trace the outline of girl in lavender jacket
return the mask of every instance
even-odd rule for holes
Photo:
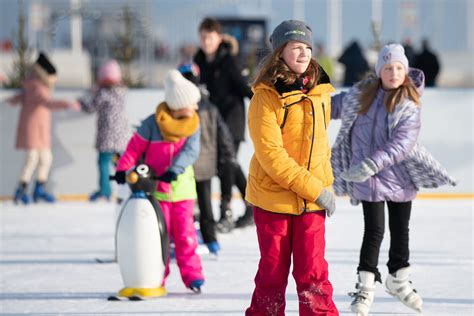
[[[387,203],[391,238],[388,266],[389,273],[385,284],[388,292],[410,308],[421,311],[422,300],[409,280],[410,267],[409,260],[409,222],[412,202],[419,187],[435,187],[445,184],[455,184],[438,162],[423,148],[416,143],[421,126],[420,117],[420,98],[424,85],[424,75],[420,70],[410,69],[402,45],[390,44],[382,48],[375,68],[377,77],[372,76],[358,83],[348,93],[341,93],[332,97],[331,119],[342,119],[342,125],[332,151],[331,161],[335,175],[334,188],[337,195],[349,195],[353,204],[362,201],[365,227],[358,268],[358,281],[355,292],[350,294],[353,298],[350,309],[359,315],[367,315],[374,298],[375,281],[381,282],[381,276],[377,268],[380,248],[384,232],[384,204]]]

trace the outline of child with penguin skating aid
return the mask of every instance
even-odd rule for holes
[[[132,137],[117,164],[116,181],[124,184],[126,171],[134,167],[144,153],[144,162],[152,168],[158,179],[154,196],[158,201],[163,212],[170,238],[174,239],[176,260],[180,271],[181,277],[186,287],[196,292],[200,292],[204,279],[201,260],[196,251],[198,244],[193,218],[193,214],[196,192],[194,173],[192,166],[199,154],[200,135],[199,118],[196,111],[200,97],[199,89],[191,82],[183,77],[177,70],[172,70],[167,73],[165,80],[165,101],[159,104],[155,113],[144,120]],[[166,277],[170,271],[168,261],[162,286],[165,286]]]

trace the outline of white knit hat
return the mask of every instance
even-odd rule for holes
[[[177,110],[190,107],[198,102],[201,98],[200,89],[190,81],[184,78],[179,71],[173,69],[168,72],[165,79],[164,83],[165,91],[165,101],[171,110]]]
[[[408,66],[409,68],[408,60],[405,54],[404,47],[399,44],[390,44],[384,46],[379,53],[377,62],[375,68],[377,76],[380,77],[380,72],[384,65],[395,62],[400,62],[404,67],[406,72],[408,73]]]

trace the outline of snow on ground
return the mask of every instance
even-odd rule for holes
[[[158,315],[168,316],[187,315],[242,315],[249,304],[259,257],[255,231],[254,227],[236,230],[229,234],[219,236],[222,248],[218,261],[203,254],[203,260],[206,282],[201,295],[195,295],[185,288],[180,279],[175,262],[171,265],[172,273],[166,285],[170,295],[152,301],[136,302],[110,302],[105,299],[121,288],[122,284],[117,264],[97,264],[94,258],[111,258],[113,254],[115,207],[114,203],[101,202],[94,204],[78,202],[63,202],[52,205],[15,206],[9,202],[0,203],[0,313],[4,315]],[[413,269],[412,280],[425,301],[423,315],[473,315],[473,200],[418,200],[414,202],[411,226],[411,261]],[[348,308],[350,301],[347,292],[352,291],[356,280],[355,272],[362,235],[362,216],[361,207],[350,206],[347,199],[338,199],[337,213],[327,221],[327,258],[330,269],[330,278],[334,287],[334,299],[342,315],[351,315]],[[385,292],[383,286],[378,284],[371,315],[417,315]],[[294,282],[291,276],[287,291],[286,315],[299,315]],[[382,275],[386,277],[386,267],[389,232],[387,228],[379,265]],[[235,200],[236,218],[243,209],[241,201]]]

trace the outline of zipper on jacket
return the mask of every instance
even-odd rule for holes
[[[373,124],[371,132],[371,142],[370,151],[373,152],[374,152],[375,140],[375,129],[377,122],[378,113],[380,109],[380,105],[378,104],[377,103],[377,108],[374,115]],[[375,192],[373,189],[374,185],[373,184],[374,179],[370,179],[369,177],[369,186],[371,189],[372,196],[372,200],[375,200]]]
[[[172,165],[174,157],[174,151],[175,147],[173,146],[171,146],[170,155],[170,166]],[[171,186],[171,182],[168,184],[170,185],[168,195],[168,199],[170,203],[172,200],[172,196],[173,194]],[[166,173],[166,170],[165,171]]]
[[[285,125],[288,114],[288,109],[289,107],[294,105],[302,101],[307,97],[303,96],[300,100],[294,102],[287,105],[284,105],[283,108],[285,112],[284,113],[283,121],[280,125],[280,129],[284,129],[283,128]]]
[[[325,112],[325,106],[324,102],[322,102],[323,118],[325,129],[326,130],[327,130],[327,126]]]
[[[312,112],[312,122],[313,122],[312,126],[312,130],[311,141],[309,158],[308,163],[307,170],[310,171],[312,154],[313,147],[314,143],[315,125],[316,125],[315,118],[314,104],[310,98],[307,99],[310,101]],[[307,202],[305,198],[304,201],[304,208],[303,212],[306,212],[307,208]]]
[[[285,125],[288,114],[288,109],[285,105],[284,110],[284,115],[282,124],[280,125],[280,129],[283,129],[284,125]]]

